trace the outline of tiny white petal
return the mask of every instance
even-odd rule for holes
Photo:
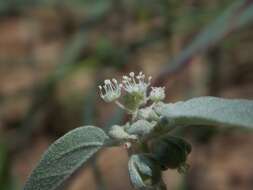
[[[125,80],[128,80],[128,77],[124,75],[122,78]]]
[[[131,72],[130,71],[129,76],[134,77],[135,76],[134,72]]]
[[[111,82],[111,81],[107,79],[103,82],[106,84],[110,84]]]

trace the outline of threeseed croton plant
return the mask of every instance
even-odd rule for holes
[[[111,126],[110,130],[106,133],[101,129],[93,126],[86,126],[77,128],[71,131],[53,143],[45,153],[37,166],[28,179],[23,190],[47,190],[62,189],[61,184],[99,150],[104,147],[117,146],[123,146],[127,150],[129,157],[128,167],[130,179],[134,188],[139,190],[166,190],[166,186],[162,178],[162,171],[169,169],[176,169],[181,173],[187,172],[188,167],[187,158],[191,151],[191,145],[182,138],[171,135],[170,132],[178,126],[199,125],[209,125],[231,126],[253,128],[253,101],[240,99],[226,99],[214,97],[202,97],[194,98],[184,102],[168,103],[163,102],[165,98],[165,87],[150,87],[151,81],[151,77],[146,77],[141,71],[138,75],[132,72],[127,76],[123,76],[121,83],[115,79],[109,80],[105,80],[103,85],[99,87],[100,96],[106,102],[114,102],[132,116],[124,126],[117,125]]]

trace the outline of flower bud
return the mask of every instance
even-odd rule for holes
[[[151,87],[152,89],[150,93],[150,94],[149,98],[154,102],[158,102],[164,100],[165,98],[165,88],[163,87]]]
[[[116,125],[115,125],[110,128],[112,129],[110,129],[108,134],[113,138],[121,140],[136,140],[137,138],[137,136],[135,135],[128,134],[123,128],[123,127]]]
[[[149,122],[145,120],[139,120],[137,121],[130,126],[127,130],[128,133],[131,134],[140,136],[144,136],[148,134],[153,130],[157,123],[158,122]]]
[[[142,119],[150,121],[158,121],[160,119],[158,115],[156,113],[152,108],[153,107],[148,107],[140,109],[137,113],[137,117],[138,119]]]

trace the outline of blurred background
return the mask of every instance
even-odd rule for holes
[[[166,87],[167,102],[173,102],[199,96],[209,95],[230,98],[253,98],[253,0],[247,0],[91,0],[0,0],[0,190],[15,190],[22,189],[23,184],[43,153],[53,141],[72,129],[82,125],[96,125],[106,130],[113,124],[123,124],[127,119],[127,115],[112,104],[106,104],[100,99],[97,86],[107,78],[120,78],[131,71],[140,71],[153,76],[153,85]],[[174,133],[185,137],[192,143],[193,149],[189,161],[191,168],[187,174],[181,175],[173,170],[164,171],[164,178],[169,190],[253,190],[253,133],[246,130],[231,128],[191,126],[186,128],[180,126]],[[73,190],[131,190],[127,169],[127,153],[122,147],[102,151],[66,183],[62,189]]]

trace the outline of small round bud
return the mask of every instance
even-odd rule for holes
[[[152,87],[152,90],[151,90],[149,98],[154,102],[158,102],[164,100],[165,98],[165,88],[163,87]]]
[[[108,133],[109,135],[110,136],[115,139],[124,140],[137,140],[137,136],[135,135],[128,134],[124,129],[123,127],[117,125],[113,125],[115,126],[112,126]]]
[[[155,121],[151,122],[149,122],[145,120],[139,120],[137,121],[130,126],[127,130],[128,133],[131,134],[140,136],[144,136],[147,135],[152,132],[157,123]]]
[[[150,121],[158,121],[159,119],[159,117],[156,113],[152,108],[153,107],[148,107],[140,109],[139,108],[139,112],[138,110],[137,115],[138,119],[142,119]]]

